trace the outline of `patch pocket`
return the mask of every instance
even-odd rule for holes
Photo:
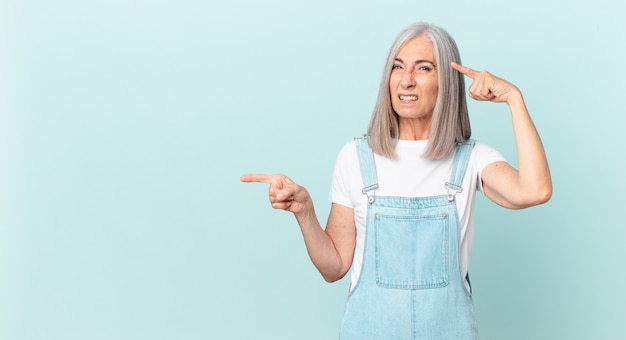
[[[398,216],[376,215],[375,243],[376,269],[376,281],[379,286],[387,288],[406,289],[424,289],[444,287],[448,285],[449,249],[449,226],[447,213],[423,216]]]

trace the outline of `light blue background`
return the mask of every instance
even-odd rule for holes
[[[623,1],[330,1],[303,2],[283,0],[263,1],[119,0],[1,1],[0,7],[0,339],[335,339],[348,281],[326,285],[308,259],[297,225],[291,215],[269,208],[266,185],[240,184],[239,175],[250,172],[284,172],[310,190],[323,223],[330,207],[327,200],[335,154],[348,139],[365,131],[376,94],[386,52],[396,33],[410,22],[424,20],[443,26],[457,39],[466,66],[489,70],[521,87],[547,150],[554,181],[554,196],[548,204],[523,211],[507,211],[479,196],[476,217],[476,242],[471,268],[481,339],[626,339],[626,251],[623,195],[626,189],[624,140],[625,8]],[[470,102],[474,137],[494,146],[515,163],[514,141],[506,105]]]

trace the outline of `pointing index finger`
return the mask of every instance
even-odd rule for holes
[[[247,174],[241,176],[240,179],[243,182],[251,182],[266,183],[270,183],[272,179],[272,175],[262,174]]]
[[[451,67],[461,73],[473,79],[480,73],[472,69],[459,64],[455,62],[451,62]]]

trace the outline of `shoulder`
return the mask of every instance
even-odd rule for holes
[[[475,144],[473,149],[473,153],[479,155],[483,155],[496,154],[501,156],[500,152],[498,151],[494,148],[485,143],[478,140],[475,140]]]
[[[355,138],[346,142],[340,149],[337,156],[337,161],[344,160],[353,160],[357,159],[357,142],[356,138]]]
[[[340,153],[344,152],[348,152],[356,150],[357,140],[359,138],[353,138],[344,143],[344,144],[340,150]]]
[[[474,140],[475,145],[474,146],[473,152],[480,153],[498,152],[496,149],[485,143],[479,140]]]

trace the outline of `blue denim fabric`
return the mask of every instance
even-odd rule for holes
[[[459,258],[459,222],[454,195],[460,188],[474,142],[470,141],[457,147],[448,195],[412,198],[375,196],[373,192],[377,186],[375,167],[371,150],[365,138],[356,138],[366,194],[369,200],[363,265],[358,282],[348,297],[341,326],[340,339],[424,339],[449,340],[477,339],[477,330],[471,294],[466,290],[460,271]]]

